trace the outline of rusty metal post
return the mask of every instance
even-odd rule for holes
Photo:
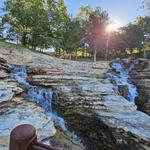
[[[23,125],[18,126],[12,130],[10,137],[10,145],[9,150],[28,150],[29,145],[34,142],[36,142],[37,137],[36,136],[36,131],[34,127],[30,125],[25,124]]]
[[[36,129],[31,125],[26,124],[18,126],[12,130],[10,137],[10,143],[9,150],[63,150],[62,148],[54,147],[46,145],[42,143],[37,142],[37,140]]]

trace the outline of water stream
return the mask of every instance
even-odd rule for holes
[[[134,65],[138,63],[137,61],[133,61],[135,62],[131,64],[129,68],[126,68],[123,63],[122,61],[115,61],[117,62],[113,62],[111,66],[114,71],[115,69],[115,73],[109,72],[107,75],[108,79],[110,79],[110,80],[115,82],[117,90],[119,89],[119,86],[126,86],[127,88],[127,99],[132,102],[135,102],[135,100],[138,95],[137,88],[134,84],[130,83],[129,78],[130,80],[130,73],[134,67]]]
[[[67,129],[64,119],[60,117],[55,113],[57,112],[52,112],[52,105],[51,107],[52,101],[52,97],[53,93],[51,89],[47,88],[45,88],[38,86],[34,86],[30,84],[27,81],[27,70],[25,66],[21,66],[13,65],[13,68],[11,73],[13,77],[15,77],[18,82],[19,83],[27,89],[23,96],[27,99],[35,102],[39,105],[44,109],[46,114],[51,116],[54,121],[55,122],[60,125],[60,126],[65,132]]]
[[[56,124],[57,124],[61,127],[63,131],[68,132],[70,137],[75,139],[77,142],[81,143],[81,138],[76,135],[74,131],[72,132],[67,131],[67,127],[66,123],[64,119],[58,116],[56,112],[52,111],[52,103],[53,91],[49,88],[45,88],[38,86],[34,86],[30,84],[27,80],[27,71],[26,66],[22,66],[14,65],[12,67],[11,75],[16,78],[16,79],[23,87],[27,89],[27,90],[23,95],[25,98],[31,101],[35,102],[42,107],[45,111],[46,115],[50,116]]]

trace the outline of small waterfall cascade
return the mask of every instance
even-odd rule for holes
[[[138,95],[137,88],[134,84],[130,83],[129,78],[130,80],[130,73],[134,67],[138,62],[139,61],[134,61],[130,66],[129,68],[126,68],[123,63],[122,61],[115,61],[117,62],[113,62],[111,66],[114,71],[115,69],[115,73],[110,72],[108,73],[107,74],[108,79],[115,82],[117,90],[118,90],[119,86],[126,86],[127,88],[128,93],[127,95],[127,99],[132,102],[135,102],[135,99]]]
[[[27,99],[28,99],[35,102],[42,107],[45,111],[46,115],[51,116],[54,122],[59,125],[62,129],[62,130],[66,132],[67,130],[67,128],[65,120],[57,115],[57,113],[52,111],[52,105],[53,91],[49,88],[45,88],[38,86],[34,86],[30,84],[27,80],[27,70],[26,66],[24,66],[12,65],[12,68],[11,75],[16,78],[16,79],[21,85],[27,89],[27,93],[26,91],[23,96]],[[70,137],[75,139],[77,142],[82,143],[82,142],[81,138],[76,135],[74,131],[72,132],[68,132]]]
[[[53,112],[52,111],[52,105],[51,107],[52,102],[52,98],[53,94],[52,90],[48,88],[44,88],[39,86],[34,86],[30,84],[29,83],[27,80],[27,70],[25,66],[21,66],[13,65],[12,68],[13,68],[11,74],[14,78],[15,77],[18,82],[27,89],[27,91],[23,96],[28,99],[35,102],[39,105],[44,109],[46,114],[50,116],[51,116],[55,123],[56,122],[65,132],[67,129],[64,119],[58,116],[57,113]]]

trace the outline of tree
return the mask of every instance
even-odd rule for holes
[[[146,42],[150,42],[150,17],[148,16],[144,16],[146,17],[138,17],[136,21],[136,25],[138,25],[141,29],[143,31],[144,37],[143,42],[145,43]]]
[[[86,28],[86,25],[89,20],[89,18],[93,11],[93,8],[89,5],[85,6],[81,6],[79,9],[79,13],[77,15],[77,19],[79,22],[81,26],[81,27]]]
[[[132,50],[132,49],[136,48],[141,49],[142,47],[142,43],[144,39],[144,35],[141,27],[137,24],[130,24],[127,26],[122,28],[123,40],[124,40],[126,44],[126,48],[128,48]]]
[[[97,7],[96,10],[91,13],[89,17],[89,21],[87,25],[87,29],[86,33],[87,31],[86,44],[87,42],[89,46],[92,51],[94,59],[95,62],[96,60],[97,54],[102,57],[104,57],[104,56],[106,52],[105,53],[106,45],[106,38],[107,38],[106,36],[105,29],[109,21],[108,13],[105,11],[104,11],[99,7]]]
[[[30,31],[27,36],[29,35],[29,44],[33,46],[32,47],[35,51],[36,49],[36,47],[47,47],[48,45],[49,39],[52,35],[49,28],[49,23],[47,10],[45,6],[45,1],[41,0],[32,1],[30,0],[31,1],[30,6],[28,9],[28,11],[30,15],[30,20],[28,26],[30,30]]]
[[[83,40],[84,36],[84,32],[81,27],[79,21],[75,18],[76,19],[72,19],[68,25],[66,32],[64,35],[64,40],[63,44],[64,44],[63,50],[64,49],[69,53],[73,52],[71,51],[76,51],[76,58],[77,56],[77,50],[78,48],[82,48],[84,46],[84,42]]]
[[[77,15],[77,19],[79,23],[80,27],[80,30],[82,30],[82,32],[79,32],[82,34],[79,34],[82,40],[81,39],[82,43],[82,53],[84,56],[84,52],[85,50],[90,52],[91,53],[89,45],[87,42],[87,33],[89,20],[90,16],[93,12],[94,11],[92,7],[89,5],[85,6],[81,6],[79,9],[79,11]]]
[[[60,56],[60,51],[64,46],[64,40],[65,36],[64,38],[66,31],[67,33],[68,27],[69,25],[71,20],[67,13],[67,9],[65,5],[64,0],[58,0],[58,2],[56,3],[52,3],[52,1],[50,0],[48,2],[49,24],[49,25],[51,29],[52,35],[53,33],[53,38],[51,38],[51,43],[56,49],[56,54],[57,52]]]
[[[143,0],[142,3],[142,7],[143,9],[146,8],[146,11],[147,9],[150,14],[150,4],[149,0]]]
[[[95,62],[98,53],[98,56],[103,57],[105,53],[106,45],[106,35],[105,31],[106,25],[107,25],[109,20],[108,14],[105,10],[104,12],[100,7],[97,7],[94,11],[91,6],[87,5],[89,6],[82,6],[80,9],[77,17],[84,31],[84,42],[87,46],[88,44],[88,48],[92,54]]]
[[[144,49],[148,50],[146,49],[150,46],[146,46],[149,45],[150,41],[150,17],[149,16],[145,16],[143,17],[138,17],[136,21],[136,24],[140,27],[143,32],[143,36],[144,35],[142,44],[144,48]],[[146,59],[146,51],[144,51],[144,56]]]
[[[4,21],[10,25],[13,29],[21,38],[21,40],[22,44],[26,46],[27,44],[31,46],[32,46],[33,49],[36,49],[36,47],[48,47],[49,45],[53,45],[57,47],[57,43],[56,45],[55,42],[58,38],[58,36],[60,40],[65,26],[65,23],[67,15],[66,8],[63,0],[59,0],[56,2],[52,0],[25,0],[27,1],[21,0],[17,0],[13,1],[7,0],[5,3],[4,11],[6,11],[6,13],[3,18]]]
[[[23,45],[26,45],[26,36],[29,31],[30,33],[30,30],[28,26],[29,22],[30,18],[29,20],[29,14],[30,16],[29,12],[27,2],[23,1],[18,1],[20,0],[12,1],[8,0],[4,3],[5,5],[6,6],[2,9],[7,12],[4,16],[3,18],[4,22],[10,25],[11,27],[11,31],[13,27],[13,29],[16,33],[21,34],[19,35],[23,38],[21,40]]]

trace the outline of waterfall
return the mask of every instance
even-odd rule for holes
[[[45,88],[38,86],[34,86],[30,84],[27,80],[27,70],[26,66],[24,66],[12,65],[13,70],[12,68],[11,75],[13,77],[15,77],[18,82],[19,83],[27,89],[27,90],[23,95],[25,98],[31,101],[35,102],[42,107],[45,111],[46,115],[50,116],[53,120],[54,122],[60,126],[63,131],[67,131],[66,123],[64,119],[58,116],[57,113],[52,111],[52,105],[51,107],[52,102],[53,92],[50,88]],[[68,133],[70,137],[75,139],[78,143],[82,143],[82,139],[76,135],[74,131],[70,132],[68,130]]]
[[[129,80],[130,76],[129,74],[132,69],[133,69],[135,64],[137,64],[137,61],[136,61],[132,64],[131,65],[128,70],[124,65],[123,62],[119,61],[115,61],[117,62],[113,62],[111,66],[113,70],[114,69],[115,70],[115,74],[110,72],[107,75],[108,79],[110,79],[110,80],[115,82],[117,90],[118,90],[119,86],[123,86],[122,85],[127,87],[128,92],[127,97],[128,100],[132,102],[135,102],[135,99],[138,95],[136,86],[131,83],[130,82]]]
[[[30,87],[31,86],[27,81],[27,71],[25,66],[12,65],[12,69],[13,68],[11,72],[11,75],[16,78],[16,79],[18,82],[19,83],[22,85],[24,85],[26,87]]]
[[[27,89],[27,90],[23,95],[25,98],[31,101],[33,101],[37,103],[39,105],[44,109],[46,114],[52,117],[53,121],[56,123],[65,131],[67,130],[66,124],[63,118],[59,117],[56,112],[52,112],[52,105],[51,107],[52,101],[53,91],[49,88],[45,88],[38,86],[34,86],[30,84],[27,80],[27,70],[25,66],[12,65],[13,70],[12,68],[11,74],[14,78],[15,77],[18,82],[19,83]]]

